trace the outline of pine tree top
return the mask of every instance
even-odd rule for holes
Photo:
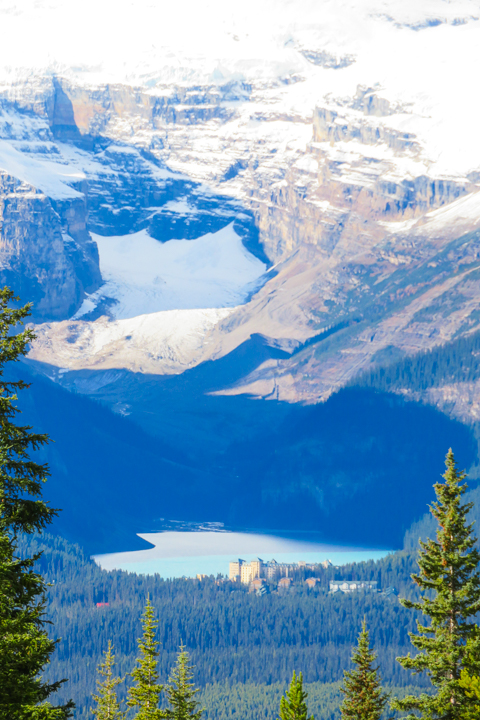
[[[18,362],[27,352],[29,343],[36,337],[32,330],[28,328],[19,333],[14,333],[17,327],[23,325],[30,314],[31,304],[18,308],[10,308],[8,304],[20,301],[9,288],[5,287],[0,290],[0,532],[4,531],[13,536],[20,532],[28,533],[44,529],[58,513],[41,498],[43,484],[49,476],[48,466],[31,460],[29,455],[50,441],[47,435],[33,432],[30,426],[17,425],[13,422],[19,411],[15,403],[18,391],[26,389],[30,386],[22,380],[8,381],[4,379],[5,365],[11,362]]]
[[[437,499],[429,508],[438,523],[438,527],[435,540],[420,541],[421,550],[418,557],[419,573],[412,575],[413,580],[424,594],[419,602],[400,601],[406,606],[420,610],[431,617],[432,629],[445,623],[445,612],[454,612],[457,622],[464,620],[480,611],[480,575],[478,571],[480,560],[480,554],[476,548],[477,539],[473,532],[474,523],[468,523],[467,516],[474,504],[461,502],[467,490],[466,473],[458,471],[451,448],[446,457],[446,471],[443,476],[445,483],[435,483],[434,488]]]
[[[284,696],[281,698],[280,705],[279,720],[314,720],[313,715],[308,718],[308,711],[306,701],[308,697],[308,693],[303,689],[303,677],[302,672],[297,676],[294,670],[290,685]]]
[[[343,720],[380,720],[389,698],[388,694],[384,692],[381,686],[381,680],[377,667],[373,667],[376,659],[376,654],[370,646],[369,632],[366,627],[365,619],[362,624],[362,628],[358,638],[358,643],[352,654],[352,662],[356,667],[349,671],[344,671],[344,684],[340,691],[345,695],[341,708],[341,716]]]
[[[474,618],[480,610],[480,576],[479,571],[480,555],[476,547],[477,540],[473,532],[473,523],[468,523],[468,514],[473,504],[461,502],[467,490],[466,473],[458,470],[451,448],[446,457],[446,470],[443,476],[444,482],[434,484],[436,500],[429,508],[438,523],[436,538],[421,541],[418,560],[419,572],[411,576],[421,591],[421,599],[415,602],[400,600],[405,607],[418,610],[427,618],[427,622],[417,622],[417,634],[410,634],[412,644],[419,652],[414,656],[409,655],[397,659],[402,666],[416,673],[425,671],[433,686],[434,693],[394,701],[394,709],[420,711],[425,718],[438,717],[448,720],[461,720],[471,703],[460,681],[462,668],[468,668],[475,675],[480,674],[480,633]]]
[[[111,641],[109,639],[108,648],[104,653],[104,660],[100,664],[98,668],[98,674],[105,679],[97,679],[97,694],[92,695],[97,707],[91,710],[96,720],[124,720],[126,713],[121,711],[117,697],[116,688],[123,680],[118,677],[114,677],[113,670],[115,663],[115,658]]]
[[[158,622],[154,618],[154,609],[148,596],[142,619],[142,636],[138,639],[139,655],[136,660],[136,666],[131,674],[134,684],[128,691],[127,706],[131,708],[137,708],[136,720],[159,720],[164,717],[163,711],[159,709],[159,699],[164,686],[159,683],[158,662],[158,648],[159,642],[155,639]]]
[[[164,712],[164,717],[168,720],[200,720],[204,709],[200,709],[195,697],[199,690],[195,686],[193,682],[194,672],[194,666],[189,663],[189,654],[182,642],[180,646],[176,662],[169,679],[169,683],[166,690],[169,706]]]

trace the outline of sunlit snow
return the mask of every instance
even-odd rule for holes
[[[5,171],[12,176],[52,197],[60,198],[71,197],[82,197],[81,193],[70,187],[68,183],[77,182],[85,178],[84,172],[65,163],[55,162],[48,160],[39,160],[15,149],[10,143],[0,139],[0,169]]]
[[[64,374],[72,369],[89,368],[103,369],[126,367],[136,372],[147,372],[168,374],[180,372],[198,363],[206,336],[216,324],[231,313],[232,309],[205,309],[174,310],[155,312],[119,320],[113,320],[104,315],[91,323],[80,319],[59,323],[36,325],[37,338],[48,345],[49,364],[62,368],[58,374]],[[32,348],[31,357],[35,358],[39,343]],[[68,341],[74,332],[75,342]]]
[[[11,86],[11,82],[56,74],[90,85],[117,82],[143,87],[153,93],[168,94],[168,85],[219,84],[235,81],[275,86],[275,111],[307,115],[328,96],[335,98],[354,97],[358,86],[369,87],[403,108],[401,113],[388,117],[388,124],[402,132],[414,133],[424,147],[430,170],[439,173],[463,173],[479,165],[480,137],[477,127],[479,100],[472,78],[480,63],[480,9],[477,0],[308,0],[245,0],[241,4],[235,0],[179,0],[175,2],[88,0],[76,5],[58,0],[26,0],[1,3],[0,12],[2,39],[0,46],[0,80]],[[339,62],[338,69],[314,61],[316,53]],[[263,109],[269,111],[270,100],[265,94]],[[279,81],[289,78],[298,80],[282,86]]]
[[[215,233],[209,233],[194,240],[172,240],[163,244],[150,237],[146,230],[124,236],[108,237],[93,235],[99,249],[101,274],[106,283],[94,295],[90,295],[77,313],[78,318],[90,311],[102,299],[108,298],[116,301],[110,313],[117,319],[125,319],[166,310],[216,308],[229,308],[242,303],[252,291],[258,287],[266,266],[246,250],[232,223]]]

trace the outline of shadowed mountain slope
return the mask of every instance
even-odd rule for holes
[[[128,379],[130,396],[143,395],[142,414],[133,412],[132,418],[142,423],[155,411],[155,423],[148,433],[130,418],[120,417],[93,400],[69,392],[38,376],[20,400],[24,420],[55,439],[41,458],[50,463],[52,474],[44,493],[54,506],[63,508],[56,529],[68,538],[83,543],[90,552],[117,551],[138,546],[135,532],[154,530],[160,518],[223,522],[231,526],[279,531],[318,530],[327,541],[399,548],[406,527],[423,513],[431,495],[431,487],[441,471],[441,458],[452,445],[462,466],[470,466],[476,459],[476,446],[470,429],[431,408],[407,402],[395,396],[364,389],[346,389],[317,406],[294,406],[279,402],[207,395],[177,377],[161,380],[131,375]]]

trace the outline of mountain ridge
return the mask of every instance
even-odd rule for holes
[[[349,387],[397,359],[443,348],[480,330],[480,142],[475,122],[477,99],[465,68],[480,62],[479,21],[476,3],[378,1],[305,3],[303,14],[288,0],[269,0],[252,14],[252,0],[240,7],[208,0],[211,17],[191,2],[178,3],[166,19],[146,0],[134,12],[105,0],[97,6],[92,36],[104,39],[86,47],[79,32],[65,45],[51,20],[66,18],[62,2],[28,2],[28,8],[0,8],[7,37],[52,39],[34,57],[24,42],[16,48],[9,40],[0,49],[0,193],[0,279],[33,305],[32,326],[38,337],[29,350],[30,370],[72,393],[88,395],[141,426],[155,442],[168,438],[167,456],[184,453],[189,462],[176,468],[196,499],[211,470],[228,518],[228,497],[237,491],[235,462],[247,477],[240,453],[253,452],[252,427],[265,440],[264,472],[251,492],[261,492],[262,523],[279,500],[269,473],[278,472],[285,495],[297,496],[297,513],[313,495],[321,508],[314,447],[328,437],[330,412],[341,406],[358,421],[363,411],[394,416],[414,407],[400,398]],[[463,434],[462,447],[476,446],[478,382],[455,380],[427,388],[391,387],[419,405],[412,414],[442,424],[428,403],[443,411],[450,432]],[[288,435],[309,412],[319,435],[306,441],[306,476],[296,484],[284,475],[288,466],[293,476],[302,453]],[[282,433],[284,468],[270,449],[277,443],[260,425]],[[83,10],[68,11],[82,29],[93,6],[89,0]],[[337,424],[339,446],[348,444],[344,426]],[[356,478],[350,468],[344,472],[353,493]],[[120,452],[113,432],[107,436],[112,452]],[[331,492],[330,505],[337,508],[341,492]],[[469,465],[476,465],[475,451],[465,450]],[[218,447],[210,454],[209,433]],[[187,444],[190,431],[197,458]]]

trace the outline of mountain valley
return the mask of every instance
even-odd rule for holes
[[[112,19],[99,13],[95,27],[84,27],[91,40],[90,56],[74,37],[67,49],[51,31],[52,12],[63,18],[61,3],[34,2],[27,10],[0,9],[2,23],[13,34],[21,21],[25,39],[39,27],[50,50],[36,56],[5,43],[0,79],[0,280],[33,305],[32,321],[37,337],[22,370],[34,383],[22,406],[29,422],[50,432],[57,444],[50,449],[52,502],[66,509],[61,531],[94,551],[124,549],[161,516],[266,528],[322,527],[327,538],[398,546],[407,526],[423,513],[441,458],[451,444],[474,478],[478,472],[478,377],[452,373],[422,388],[394,369],[437,352],[445,354],[469,337],[468,362],[476,363],[476,334],[480,328],[480,149],[475,119],[475,92],[464,70],[478,62],[479,9],[474,0],[414,2],[367,0],[350,5],[348,22],[340,3],[306,1],[304,18],[288,0],[268,0],[252,22],[253,3],[230,10],[222,21],[215,1],[206,2],[205,16],[192,11],[203,33],[178,35],[162,26],[160,9],[142,0],[143,26],[128,8],[119,12],[114,32],[105,31]],[[73,439],[90,451],[92,470],[87,480],[75,471]],[[395,488],[404,483],[410,490],[394,510]],[[407,456],[417,479],[408,485]],[[393,376],[388,386],[374,373]],[[171,27],[179,27],[180,2]],[[99,505],[79,500],[82,491]],[[466,359],[452,353],[455,368]]]

